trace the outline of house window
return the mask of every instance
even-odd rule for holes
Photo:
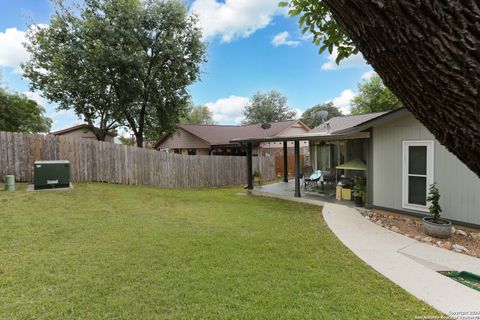
[[[433,141],[403,141],[403,191],[402,204],[403,208],[424,211],[428,211],[427,202],[427,198],[429,186],[434,183],[434,156],[433,151],[434,145]]]
[[[196,149],[188,149],[187,154],[190,155],[196,155]]]
[[[328,171],[330,168],[330,154],[331,152],[330,145],[318,145],[317,148],[317,170]]]

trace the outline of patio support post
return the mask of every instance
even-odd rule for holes
[[[300,190],[300,152],[299,141],[294,141],[294,148],[295,168],[295,192],[294,196],[297,197],[301,197]]]
[[[284,165],[283,176],[283,182],[288,183],[288,144],[287,146],[288,142],[287,141],[283,141],[283,161]]]
[[[252,152],[252,144],[253,143],[249,142],[247,144],[247,189],[249,190],[253,190],[253,175]]]

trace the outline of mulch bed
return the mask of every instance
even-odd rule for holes
[[[477,229],[454,225],[452,235],[447,239],[441,239],[428,236],[423,232],[423,226],[421,218],[411,216],[382,210],[375,209],[371,210],[362,208],[357,208],[360,213],[367,219],[378,225],[390,230],[404,235],[422,242],[446,249],[476,257],[480,257],[480,229]]]

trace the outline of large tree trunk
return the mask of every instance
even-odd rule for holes
[[[338,23],[349,35],[367,60],[381,77],[386,85],[393,91],[418,120],[424,124],[444,146],[454,154],[480,177],[480,2],[476,0],[368,0],[324,0]]]
[[[140,148],[143,148],[144,146],[144,140],[143,133],[135,133],[136,141],[136,146]]]
[[[98,141],[105,141],[106,135],[106,131],[101,128],[97,128],[92,120],[86,120],[88,129],[94,134]]]

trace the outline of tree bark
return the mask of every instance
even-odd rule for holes
[[[94,124],[92,120],[86,120],[88,129],[94,134],[98,141],[105,141],[106,135],[106,131],[101,128],[97,128]]]
[[[143,133],[139,132],[137,132],[136,134],[135,132],[136,142],[137,147],[142,148],[144,147],[144,140]]]
[[[480,4],[477,0],[368,0],[324,0],[337,22],[351,38],[363,55],[387,85],[422,124],[435,136],[437,140],[469,167],[475,173],[480,176]]]

